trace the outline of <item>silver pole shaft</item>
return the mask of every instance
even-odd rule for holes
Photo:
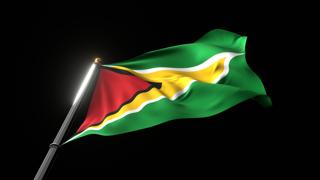
[[[75,113],[78,108],[82,98],[83,97],[85,93],[84,93],[87,88],[87,84],[88,84],[94,72],[97,68],[99,65],[100,61],[101,60],[97,58],[87,74],[80,88],[76,97],[75,101],[69,111],[62,125],[53,142],[49,145],[49,149],[46,156],[43,161],[34,179],[35,180],[42,180],[56,152],[59,147],[64,136],[72,120]]]

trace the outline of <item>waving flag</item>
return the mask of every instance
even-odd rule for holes
[[[173,119],[196,118],[211,116],[226,110],[235,105],[250,98],[254,98],[264,104],[269,105],[272,103],[267,96],[263,84],[259,78],[248,66],[245,59],[245,48],[246,38],[230,32],[222,30],[213,30],[205,35],[194,43],[175,46],[149,52],[128,60],[108,65],[101,66],[95,88],[86,118],[75,135],[69,140],[73,140],[87,135],[94,134],[109,136],[129,132],[154,126]]]

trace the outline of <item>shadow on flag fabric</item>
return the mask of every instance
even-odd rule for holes
[[[68,142],[91,134],[95,134],[105,136],[110,136],[134,131],[154,126],[175,119],[194,118],[198,118],[211,116],[226,110],[239,103],[249,99],[255,99],[263,105],[267,106],[271,105],[271,101],[267,95],[263,85],[259,78],[249,67],[246,62],[245,53],[246,37],[230,32],[218,29],[209,32],[194,43],[179,45],[149,52],[128,60],[108,65],[102,65],[99,71],[96,84],[85,120],[75,134]]]

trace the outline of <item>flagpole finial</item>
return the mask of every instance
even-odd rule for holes
[[[102,61],[101,58],[97,57],[98,58],[95,58],[94,62],[95,64],[99,64],[100,65]]]

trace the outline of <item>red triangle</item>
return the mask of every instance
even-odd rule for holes
[[[107,115],[117,112],[123,105],[133,100],[135,96],[143,91],[147,91],[152,85],[152,84],[143,80],[142,79],[128,73],[118,72],[116,70],[105,68],[101,68],[98,77],[89,108],[85,120],[78,130],[77,133],[81,132],[90,126],[98,124],[102,122]]]

